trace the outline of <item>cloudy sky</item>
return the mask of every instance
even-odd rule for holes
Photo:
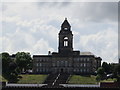
[[[32,3],[24,2],[3,2],[1,8],[2,6],[2,18],[0,18],[0,22],[2,22],[2,35],[0,35],[0,41],[2,41],[2,48],[0,52],[8,52],[11,54],[21,51],[29,52],[33,55],[34,54],[48,54],[48,51],[57,51],[58,49],[58,34],[60,30],[60,27],[66,16],[71,25],[74,36],[74,50],[79,50],[82,52],[87,52],[87,51],[91,52],[97,56],[99,56],[104,60],[102,61],[113,62],[117,62],[118,60],[118,3],[116,2],[30,2]]]

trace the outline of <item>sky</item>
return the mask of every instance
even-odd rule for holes
[[[32,56],[33,55],[39,54],[43,54],[47,55],[49,51],[53,52],[57,52],[58,50],[58,34],[60,30],[61,25],[65,18],[67,18],[67,19],[70,24],[72,28],[73,36],[73,42],[74,42],[73,46],[74,50],[80,50],[80,52],[91,52],[96,56],[101,57],[103,62],[107,62],[112,63],[118,62],[118,2],[2,2],[2,5],[0,6],[2,15],[0,18],[0,20],[2,28],[2,34],[0,34],[0,44],[2,45],[2,49],[0,49],[0,52],[9,52],[10,54],[14,54],[21,51],[28,52],[30,52]]]

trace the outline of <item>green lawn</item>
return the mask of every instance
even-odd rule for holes
[[[96,78],[97,77],[92,75],[90,76],[86,76],[76,75],[72,75],[69,80],[68,83],[71,84],[97,84]]]
[[[22,79],[21,77],[17,83],[24,84],[34,84],[41,83],[39,84],[43,83],[47,76],[47,75],[42,74],[34,75],[30,75],[24,74],[26,75],[18,75],[22,77]],[[98,82],[96,80],[96,76],[90,75],[92,76],[86,76],[76,75],[72,75],[69,80],[68,83],[71,84],[98,84]],[[117,79],[109,79],[107,80],[103,80],[99,82],[113,82]],[[7,80],[0,75],[0,81],[7,81]]]
[[[99,81],[102,82],[113,82],[117,80],[118,79],[113,78],[115,79],[110,79]]]
[[[19,75],[23,77],[22,78],[21,77],[17,83],[24,84],[34,84],[41,83],[39,84],[43,83],[47,76],[48,75],[42,75],[44,74],[39,75]]]
[[[90,75],[92,76],[86,76],[76,75],[72,75],[69,80],[68,83],[71,84],[98,84],[98,82],[96,80],[96,76]],[[117,79],[108,79],[106,80],[102,80],[99,82],[113,82]]]
[[[3,77],[0,75],[0,82],[3,82],[1,81],[6,82],[8,81]]]

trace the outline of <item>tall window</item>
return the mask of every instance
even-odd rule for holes
[[[64,41],[64,46],[68,46],[68,41]]]
[[[64,66],[64,61],[61,61],[61,66]]]
[[[36,65],[37,66],[39,66],[38,62]]]
[[[59,61],[57,61],[57,65],[59,68]]]
[[[64,46],[68,46],[68,37],[65,37],[64,40]]]
[[[41,62],[40,64],[40,68],[42,66]]]
[[[84,67],[86,67],[86,63],[84,63]]]
[[[37,71],[38,73],[38,69],[37,67]]]
[[[67,61],[65,61],[65,65],[67,68]]]

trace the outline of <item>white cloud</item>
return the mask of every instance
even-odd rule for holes
[[[116,31],[109,29],[107,30],[106,30],[99,32],[95,34],[88,35],[84,35],[80,37],[80,41],[78,45],[79,45],[80,48],[84,48],[85,51],[90,51],[94,53],[95,55],[100,56],[102,57],[103,61],[112,62],[117,62],[118,56],[118,41],[117,43],[118,39],[118,35]]]
[[[112,62],[116,61],[117,60],[113,60],[117,55],[117,50],[116,46],[117,40],[116,42],[117,34],[116,30],[117,24],[116,26],[117,20],[117,14],[116,10],[117,6],[115,5],[118,3],[109,4],[111,3],[77,3],[68,3],[70,2],[62,3],[55,3],[57,2],[49,3],[45,3],[41,2],[43,3],[3,3],[3,11],[2,9],[3,15],[3,21],[2,19],[4,30],[3,35],[3,41],[4,39],[3,46],[3,51],[7,51],[11,53],[13,53],[19,51],[29,51],[33,54],[43,54],[47,53],[48,50],[56,51],[58,46],[57,47],[58,37],[58,33],[60,29],[60,25],[65,17],[67,17],[70,22],[74,36],[74,40],[75,46],[74,44],[75,49],[79,49],[83,51],[87,50],[92,52],[97,55],[102,56],[103,59]],[[116,53],[112,54],[112,51]]]
[[[14,0],[0,0],[3,2],[119,2],[119,0],[16,0],[18,1]]]
[[[46,54],[46,52],[50,51],[54,51],[54,49],[50,47],[49,48],[49,43],[43,39],[41,39],[38,41],[37,42],[34,46],[32,51],[35,51],[32,53],[39,54]]]

